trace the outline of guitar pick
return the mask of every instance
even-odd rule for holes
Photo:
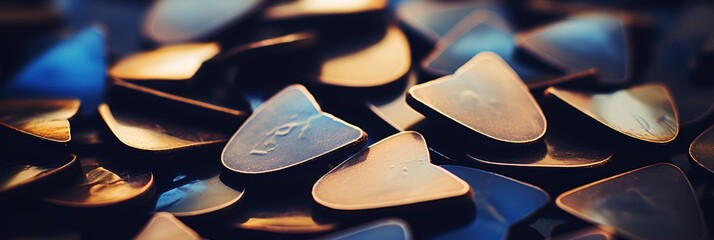
[[[551,239],[556,240],[610,240],[614,240],[615,236],[611,233],[595,227],[589,228],[569,233],[561,236],[557,236]]]
[[[276,94],[258,108],[235,133],[223,150],[222,157],[222,162],[224,166],[233,171],[246,174],[257,174],[274,172],[311,162],[334,153],[348,150],[354,147],[361,148],[366,141],[366,133],[359,128],[329,114],[322,112],[319,106],[307,89],[300,85],[291,85]]]
[[[420,123],[420,122],[426,118],[418,112],[409,107],[406,101],[406,97],[408,89],[417,84],[417,75],[416,71],[412,71],[409,75],[407,81],[404,85],[404,87],[400,89],[399,95],[380,98],[372,100],[368,100],[366,104],[369,109],[393,128],[399,131],[404,131],[410,129]]]
[[[110,68],[109,75],[125,80],[189,80],[194,76],[204,62],[212,58],[218,54],[220,50],[220,46],[216,43],[192,43],[186,44],[168,45],[151,51],[138,53],[123,58]]]
[[[70,185],[55,192],[44,198],[47,202],[62,206],[82,208],[104,207],[129,202],[140,202],[153,195],[154,178],[151,171],[129,168],[113,165],[107,159],[90,157],[92,158],[79,158],[82,174],[75,179]]]
[[[161,212],[154,215],[144,227],[138,235],[133,238],[137,240],[173,240],[177,239],[188,240],[198,240],[202,239],[199,234],[172,215],[168,213]]]
[[[590,117],[616,131],[633,138],[643,141],[654,143],[668,143],[674,140],[679,132],[679,121],[673,100],[667,88],[663,85],[647,84],[616,91],[603,93],[594,93],[569,90],[553,87],[546,90],[546,95],[552,95]]]
[[[540,28],[517,34],[516,39],[518,46],[531,53],[536,57],[566,72],[577,72],[596,67],[601,84],[612,85],[626,83],[630,77],[629,49],[627,44],[627,40],[622,22],[615,16],[603,14],[589,14],[572,17]]]
[[[399,4],[396,15],[405,25],[409,29],[416,33],[425,40],[431,43],[435,42],[442,37],[459,22],[473,11],[482,8],[487,8],[489,5],[470,2],[446,2],[424,1],[415,1]]]
[[[317,16],[322,16],[363,13],[384,10],[387,4],[387,0],[360,0],[337,2],[326,0],[295,0],[297,1],[281,2],[277,4],[269,7],[263,12],[263,18],[269,20],[282,20],[299,18]]]
[[[436,43],[434,50],[422,61],[422,69],[432,73],[442,75],[452,74],[460,67],[470,60],[476,54],[487,51],[494,52],[504,59],[527,85],[532,88],[544,85],[550,85],[583,78],[582,73],[572,73],[567,75],[545,67],[540,67],[523,59],[523,57],[517,56],[517,50],[513,40],[513,32],[504,18],[490,10],[474,10],[470,15],[466,17],[454,27]]]
[[[446,165],[442,167],[468,183],[473,191],[476,208],[475,218],[468,224],[434,236],[433,239],[506,239],[511,226],[531,215],[550,201],[547,193],[538,187],[513,179],[493,173],[466,167]]]
[[[0,125],[15,131],[48,141],[62,143],[67,143],[71,140],[70,125],[68,120],[76,114],[80,107],[80,101],[75,99],[33,100],[24,99],[22,100],[8,100],[0,101]]]
[[[232,187],[224,183],[220,177],[221,171],[220,166],[214,166],[211,164],[208,166],[194,166],[190,169],[183,170],[156,181],[156,185],[157,193],[155,198],[151,200],[152,211],[157,212],[168,212],[178,217],[195,216],[206,214],[230,207],[239,201],[243,197],[245,190],[243,187]],[[157,172],[157,180],[161,175]]]
[[[144,33],[153,40],[162,43],[166,43],[189,42],[208,37],[247,17],[259,7],[261,1],[257,0],[245,0],[241,1],[221,0],[211,0],[198,2],[189,0],[160,0],[153,3],[144,22]]]
[[[99,113],[111,131],[117,138],[120,142],[129,147],[140,150],[163,152],[210,145],[227,141],[228,136],[222,132],[205,129],[187,124],[175,122],[162,118],[148,116],[138,113],[132,113],[126,109],[120,108],[111,108],[106,104],[99,105]]]
[[[408,103],[418,111],[428,116],[434,116],[444,118],[455,122],[469,130],[487,138],[501,142],[517,144],[532,143],[542,138],[546,131],[546,120],[539,106],[525,85],[514,71],[497,55],[490,52],[485,52],[479,54],[460,68],[453,74],[412,87],[409,91]]]
[[[714,125],[713,125],[699,135],[691,144],[689,150],[689,154],[691,159],[699,165],[710,172],[714,173]]]
[[[312,195],[316,202],[326,207],[339,210],[363,210],[399,206],[462,196],[469,192],[469,186],[462,180],[438,166],[431,164],[427,144],[420,133],[408,131],[390,136],[374,144],[340,164],[315,183],[312,190]]]
[[[35,157],[11,157],[14,159],[5,159],[0,162],[0,195],[19,190],[36,188],[53,182],[60,178],[65,177],[71,170],[77,166],[76,155],[70,155],[63,157],[56,157],[50,158],[49,156]]]
[[[562,194],[557,198],[556,203],[560,208],[578,217],[596,224],[606,226],[629,238],[638,239],[702,239],[707,235],[703,217],[691,185],[682,171],[674,165],[662,163],[645,167],[598,181],[569,191]]]
[[[14,97],[28,97],[79,98],[82,102],[81,113],[86,115],[94,112],[102,99],[105,86],[106,64],[105,34],[102,28],[95,26],[87,28],[57,44],[27,65],[24,69],[4,86],[0,92],[4,95]]]
[[[365,240],[375,239],[396,240],[408,240],[412,239],[411,231],[407,223],[399,219],[383,219],[385,220],[380,220],[360,226],[355,227],[327,236],[319,238],[317,239],[324,239]]]
[[[339,44],[336,46],[331,46],[321,49],[318,59],[321,64],[319,76],[312,77],[320,83],[324,84],[347,87],[375,87],[385,85],[400,79],[406,75],[411,65],[411,54],[408,40],[402,31],[396,26],[390,25],[379,41],[366,45],[360,42],[362,39],[346,44]]]

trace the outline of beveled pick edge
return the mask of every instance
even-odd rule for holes
[[[221,162],[224,167],[231,171],[242,174],[249,175],[259,175],[277,172],[310,162],[328,155],[336,150],[359,144],[367,140],[367,133],[362,129],[339,118],[338,118],[331,114],[323,111],[314,97],[307,89],[306,87],[300,84],[291,84],[272,96],[255,109],[251,115],[245,120],[241,126],[230,138],[221,152]],[[228,150],[228,148],[245,126],[248,126],[255,116],[259,115],[265,108],[277,101],[278,97],[292,90],[300,91],[308,100],[319,114],[352,129],[361,132],[360,137],[322,153],[309,159],[305,159],[301,161],[288,165],[270,170],[258,171],[246,171],[233,168],[227,165],[225,158],[225,155]]]
[[[14,191],[18,189],[32,188],[34,184],[40,184],[48,178],[52,178],[57,173],[66,171],[74,166],[78,166],[79,162],[77,159],[77,155],[73,154],[68,154],[69,158],[68,162],[58,167],[47,172],[40,177],[32,179],[28,179],[23,181],[19,184],[9,188],[4,189],[0,189],[0,195]]]
[[[245,187],[240,191],[237,190],[223,183],[223,185],[236,191],[241,193],[237,197],[221,204],[216,205],[211,207],[203,208],[199,210],[189,211],[170,211],[166,210],[158,211],[149,211],[157,214],[163,212],[169,213],[177,217],[190,217],[202,215],[211,213],[219,211],[230,207],[238,202],[242,199],[245,194],[246,189]],[[219,177],[220,175],[215,176]]]
[[[316,202],[325,207],[336,210],[351,211],[378,209],[388,208],[420,203],[424,203],[433,201],[458,197],[467,194],[471,189],[470,185],[460,178],[441,167],[437,165],[431,164],[431,158],[428,147],[424,138],[419,132],[413,131],[402,131],[387,137],[375,143],[355,154],[351,157],[345,160],[325,174],[313,184],[311,192],[312,197]],[[415,134],[422,139],[424,150],[429,160],[428,164],[444,173],[455,181],[461,184],[462,188],[449,194],[443,194],[431,195],[422,199],[408,201],[398,200],[383,202],[380,204],[368,203],[370,204],[350,204],[352,205],[330,203],[317,196],[318,195],[316,189],[325,177],[329,175],[354,157],[369,149],[374,146],[391,139],[406,134]]]
[[[703,232],[702,239],[707,235],[707,230],[705,220],[699,205],[699,201],[692,186],[685,173],[676,165],[669,163],[656,163],[654,164],[642,167],[622,173],[602,179],[580,186],[562,193],[555,199],[556,206],[557,206],[564,211],[585,221],[592,223],[596,225],[600,225],[615,229],[617,231],[629,237],[637,239],[642,239],[642,238],[632,233],[613,227],[604,225],[595,221],[590,218],[586,214],[569,207],[562,202],[563,198],[574,193],[582,190],[623,176],[654,167],[663,166],[669,167],[675,169],[685,181],[696,204],[694,204],[699,214],[699,221],[702,225]]]
[[[504,143],[513,144],[528,144],[537,142],[543,139],[547,131],[548,127],[547,119],[540,106],[531,93],[528,87],[508,64],[499,55],[489,51],[485,51],[478,54],[458,69],[454,74],[445,76],[413,86],[407,91],[407,98],[410,98],[416,101],[407,101],[408,103],[413,102],[417,102],[432,111],[433,111],[455,123],[489,139]],[[477,130],[458,120],[448,116],[448,115],[428,104],[414,94],[414,91],[418,89],[425,88],[445,82],[453,80],[462,75],[469,69],[476,65],[480,62],[488,59],[497,61],[507,67],[506,72],[513,81],[528,97],[528,98],[538,112],[543,122],[543,129],[537,137],[531,139],[519,141],[514,141],[498,138],[479,130]],[[426,116],[430,114],[418,111]],[[417,111],[419,108],[415,108]]]
[[[669,104],[672,109],[676,124],[676,131],[672,138],[661,141],[654,141],[647,139],[641,139],[633,135],[614,128],[602,121],[596,118],[594,114],[585,112],[582,108],[574,106],[571,101],[566,100],[559,95],[558,91],[563,91],[585,93],[589,95],[594,95],[599,93],[593,93],[577,90],[572,90],[555,86],[548,87],[543,93],[547,96],[552,95],[572,108],[594,120],[600,124],[605,126],[609,129],[633,139],[644,142],[660,144],[667,144],[673,142],[678,137],[681,130],[678,108],[670,91],[666,85],[658,83],[646,83],[644,84],[636,85],[626,88],[614,91],[608,92],[605,94],[613,94],[617,92],[630,90],[636,88],[659,88],[663,90],[668,100]]]
[[[79,110],[81,103],[80,99],[72,98],[63,98],[61,99],[38,99],[43,101],[46,100],[52,101],[53,100],[66,101],[73,109],[72,116],[66,119],[62,119],[62,121],[67,122],[67,133],[68,137],[65,141],[64,139],[61,140],[49,138],[39,135],[17,128],[5,123],[4,121],[0,121],[0,126],[3,126],[10,130],[34,137],[42,140],[59,143],[67,143],[71,142],[72,137],[71,130],[71,124],[69,120],[76,116]],[[32,99],[12,99],[8,101],[35,101],[37,101]],[[53,119],[56,120],[60,120],[60,119]]]
[[[698,144],[700,140],[704,135],[709,134],[714,134],[714,124],[711,125],[713,126],[711,126],[706,129],[695,138],[689,146],[688,152],[689,158],[702,168],[707,170],[708,172],[713,173],[714,173],[714,169],[707,167],[702,163],[698,160],[693,151],[696,144]]]
[[[585,168],[596,167],[604,165],[611,161],[614,155],[614,151],[611,151],[606,158],[595,162],[589,163],[569,165],[543,164],[532,164],[510,163],[506,163],[487,160],[475,157],[470,153],[465,153],[466,157],[474,161],[485,164],[491,165],[511,167],[527,167],[547,169],[580,169]]]

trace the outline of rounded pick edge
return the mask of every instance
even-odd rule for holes
[[[245,120],[241,126],[228,141],[221,153],[221,164],[227,169],[234,172],[247,175],[259,175],[277,172],[321,158],[329,153],[342,148],[363,143],[367,141],[367,133],[360,128],[354,125],[323,111],[314,97],[307,89],[304,85],[298,84],[291,84],[272,96],[272,97],[263,103]],[[243,127],[248,125],[252,122],[253,118],[259,114],[268,106],[277,101],[278,97],[290,91],[294,91],[295,90],[300,91],[311,103],[314,108],[322,115],[360,132],[360,136],[353,141],[334,148],[329,151],[309,159],[276,169],[261,171],[245,171],[228,166],[225,157],[225,155],[230,145],[241,131]]]
[[[246,188],[244,188],[240,191],[241,193],[236,198],[224,203],[211,207],[199,210],[193,211],[176,212],[164,211],[149,211],[156,214],[164,212],[172,215],[179,218],[187,217],[191,217],[203,215],[213,213],[229,207],[233,205],[242,200],[245,194]]]
[[[694,153],[693,150],[695,146],[706,133],[713,132],[714,135],[714,123],[713,125],[704,130],[704,131],[695,138],[689,146],[688,153],[690,159],[702,168],[707,170],[709,172],[714,174],[714,170],[704,166],[697,158]]]
[[[72,115],[66,119],[62,120],[67,123],[67,139],[54,139],[32,133],[15,127],[9,125],[1,121],[0,122],[0,126],[3,126],[10,130],[22,133],[42,140],[59,143],[66,144],[70,143],[72,138],[71,129],[71,124],[70,120],[75,116],[76,116],[79,111],[81,103],[81,100],[74,98],[68,98],[64,99],[56,99],[59,100],[66,101],[70,102],[70,106],[72,107]]]
[[[640,237],[627,231],[612,227],[603,225],[590,219],[586,214],[569,207],[562,202],[565,197],[586,188],[605,182],[642,170],[654,167],[663,166],[669,167],[675,169],[685,181],[690,191],[694,195],[695,192],[694,189],[686,175],[678,166],[670,163],[658,163],[646,166],[615,175],[580,186],[562,193],[555,199],[555,204],[564,211],[585,221],[604,227],[615,229],[615,231],[636,239],[643,239]],[[702,228],[704,231],[701,239],[704,239],[707,235],[707,228],[703,217],[698,199],[695,196],[693,197],[696,203],[695,206],[699,213],[699,222],[702,223]]]
[[[109,106],[105,103],[101,103],[98,107],[99,114],[116,139],[118,139],[123,145],[135,150],[149,152],[159,152],[164,153],[181,150],[193,147],[204,146],[225,142],[227,141],[223,139],[187,144],[177,147],[151,148],[142,148],[141,146],[137,146],[129,142],[122,138],[116,133],[114,125],[119,124],[114,117],[111,111]]]
[[[470,154],[465,154],[467,158],[477,162],[485,164],[492,165],[511,167],[525,167],[532,168],[555,169],[559,169],[582,168],[588,168],[601,166],[606,164],[611,161],[614,155],[614,152],[611,152],[606,158],[596,162],[583,164],[569,165],[544,164],[528,164],[510,163],[506,163],[491,161],[475,157]]]
[[[6,189],[4,190],[0,189],[0,195],[2,195],[13,192],[17,191],[21,191],[26,188],[28,188],[28,184],[32,185],[37,184],[44,184],[41,182],[47,181],[52,179],[55,174],[65,171],[75,166],[79,166],[79,162],[77,159],[77,155],[73,154],[68,154],[69,159],[71,160],[61,166],[50,171],[42,176],[38,178],[33,181],[25,181],[20,185]]]
[[[334,168],[317,180],[311,189],[311,193],[313,200],[322,206],[336,210],[353,211],[388,208],[433,201],[437,200],[446,199],[463,196],[467,194],[471,191],[470,185],[462,179],[453,174],[447,170],[437,165],[432,164],[429,149],[423,136],[419,132],[413,131],[403,131],[387,137],[373,144],[340,163]],[[424,150],[429,160],[429,162],[434,168],[438,169],[453,179],[461,184],[462,188],[457,191],[455,191],[447,196],[440,195],[430,196],[429,198],[421,199],[418,201],[409,201],[405,202],[395,201],[386,202],[379,205],[372,204],[350,205],[334,204],[319,198],[317,193],[316,188],[325,177],[333,172],[353,157],[367,150],[371,147],[404,134],[415,134],[422,140],[423,144]]]
[[[174,82],[187,81],[193,79],[203,66],[207,62],[213,59],[217,58],[221,51],[221,47],[219,43],[215,41],[209,41],[205,42],[183,43],[167,45],[156,48],[151,50],[133,53],[128,55],[121,58],[112,65],[107,68],[107,76],[111,78],[124,80],[125,81],[161,81]],[[191,76],[187,78],[167,77],[169,78],[157,78],[153,77],[145,78],[136,78],[129,74],[121,74],[121,72],[118,72],[117,68],[125,64],[129,59],[133,58],[150,53],[155,52],[167,47],[185,46],[186,45],[205,45],[215,51],[211,57],[202,60],[195,72]]]
[[[155,190],[155,178],[153,172],[147,171],[150,177],[149,182],[134,195],[127,198],[118,200],[93,203],[91,204],[60,200],[47,197],[41,198],[46,202],[51,203],[55,205],[60,206],[76,208],[98,208],[109,207],[115,205],[127,203],[136,200],[142,201],[144,200],[148,200],[149,197],[154,194]]]
[[[145,225],[140,231],[137,236],[134,236],[134,239],[136,239],[145,231],[149,229],[149,226],[153,225],[160,218],[167,218],[174,223],[176,227],[177,227],[184,233],[191,236],[194,239],[201,239],[200,235],[184,223],[177,219],[173,214],[166,212],[156,212],[152,218]]]
[[[318,238],[318,240],[337,239],[336,237],[340,237],[342,238],[349,237],[364,231],[356,232],[359,230],[369,230],[383,226],[390,225],[397,225],[402,231],[404,239],[409,240],[414,239],[411,232],[411,228],[406,221],[398,218],[392,217],[380,219],[360,225],[354,226],[332,234]]]
[[[528,87],[508,64],[497,54],[489,51],[485,51],[476,55],[466,63],[457,69],[455,73],[438,78],[430,81],[415,85],[409,88],[406,95],[408,105],[412,107],[419,112],[425,115],[434,115],[428,112],[433,112],[454,122],[463,127],[465,127],[474,132],[489,139],[508,144],[530,144],[535,143],[543,139],[547,131],[548,126],[546,117],[538,103],[530,92]],[[460,121],[450,117],[446,114],[438,110],[427,104],[415,94],[416,90],[452,80],[460,76],[473,66],[485,59],[489,59],[494,60],[508,67],[506,72],[514,79],[518,81],[514,83],[528,96],[530,101],[537,109],[544,124],[543,128],[537,137],[531,139],[520,141],[513,141],[497,138],[478,130],[472,128]]]
[[[596,118],[591,114],[584,111],[579,107],[576,107],[572,102],[567,100],[560,95],[558,91],[562,91],[562,88],[555,86],[548,87],[544,92],[546,97],[554,96],[555,97],[569,106],[587,116],[591,119],[618,133],[625,135],[630,138],[641,141],[658,144],[667,144],[673,142],[678,136],[680,132],[679,114],[678,108],[672,95],[670,91],[666,85],[659,83],[649,83],[632,86],[624,89],[611,92],[613,93],[619,91],[626,91],[630,89],[636,88],[651,87],[656,87],[660,88],[664,91],[667,98],[670,106],[673,112],[676,124],[676,130],[674,135],[669,139],[664,140],[660,141],[649,139],[641,139],[637,137],[632,135],[615,129],[611,127],[607,124],[600,120]]]

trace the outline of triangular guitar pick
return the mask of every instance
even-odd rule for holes
[[[674,140],[679,132],[679,122],[677,112],[670,93],[665,86],[656,84],[647,84],[607,93],[594,93],[569,90],[553,87],[546,90],[546,94],[554,96],[590,117],[612,129],[635,139],[655,143],[668,143]]]
[[[202,239],[199,234],[172,215],[168,213],[160,212],[162,213],[156,213],[149,221],[141,231],[134,239],[137,240],[198,240]]]
[[[438,166],[431,164],[428,148],[422,135],[416,132],[407,131],[390,136],[376,143],[340,164],[315,183],[312,192],[313,198],[320,204],[326,207],[339,210],[364,210],[405,205],[462,196],[470,190],[469,186],[462,180]]]
[[[97,26],[88,28],[61,42],[53,47],[28,65],[0,91],[4,95],[16,97],[36,97],[79,98],[82,102],[81,110],[83,114],[93,113],[103,97],[105,85],[106,63],[105,32]]]
[[[0,125],[8,128],[17,131],[42,139],[54,142],[66,143],[71,140],[70,128],[70,124],[68,120],[76,114],[80,105],[80,100],[6,100],[0,102]]]
[[[603,84],[622,84],[629,80],[630,74],[629,51],[624,26],[617,16],[602,14],[588,14],[574,17],[523,33],[515,37],[518,45],[538,58],[566,72],[577,72],[596,67],[599,78]]]
[[[259,7],[261,1],[257,0],[243,0],[239,1],[225,0],[206,0],[198,2],[190,0],[160,0],[154,2],[148,13],[144,25],[144,30],[145,34],[155,41],[162,43],[188,42],[208,37],[245,18]]]
[[[99,105],[99,112],[104,121],[114,135],[125,145],[135,149],[149,151],[156,151],[160,152],[176,150],[209,145],[227,141],[228,135],[223,132],[200,128],[186,124],[174,122],[169,119],[150,116],[146,116],[141,113],[132,113],[123,107],[115,108],[111,108],[106,104]]]
[[[230,170],[241,173],[248,174],[270,173],[306,163],[336,152],[362,146],[366,141],[366,133],[359,128],[329,114],[322,112],[319,106],[307,89],[300,85],[291,85],[278,93],[264,103],[251,115],[230,140],[224,149],[222,155],[222,163]]]
[[[126,80],[189,80],[197,72],[204,62],[216,56],[220,51],[220,46],[216,43],[193,43],[187,44],[171,45],[159,48],[151,51],[138,53],[124,58],[119,61],[109,70],[109,74],[114,77]]]
[[[712,125],[694,140],[690,145],[689,154],[692,160],[705,169],[714,174],[714,125]]]
[[[661,163],[645,167],[605,179],[571,190],[560,195],[555,202],[562,209],[576,216],[588,221],[615,229],[618,233],[633,239],[703,239],[707,235],[703,217],[691,185],[682,171],[674,165]]]
[[[457,123],[471,131],[496,141],[521,144],[534,142],[542,138],[546,131],[546,120],[538,104],[530,93],[527,87],[507,63],[496,54],[489,52],[479,54],[460,68],[453,74],[412,87],[409,91],[408,103],[417,110],[428,116],[434,116],[448,119]]]
[[[469,184],[474,193],[474,200],[476,207],[476,217],[467,225],[444,232],[433,237],[435,239],[506,239],[510,226],[529,216],[547,204],[549,200],[548,194],[538,187],[513,179],[493,173],[467,167],[447,165],[442,167],[449,171]]]

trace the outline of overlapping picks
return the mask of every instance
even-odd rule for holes
[[[202,239],[199,234],[176,218],[171,214],[162,212],[154,214],[154,215],[144,227],[138,235],[133,238],[137,240],[174,240],[178,239],[185,240],[198,240]]]
[[[197,72],[204,62],[216,56],[220,51],[220,46],[216,43],[190,43],[165,46],[151,51],[134,54],[122,59],[109,69],[109,74],[114,77],[125,80],[169,80],[178,81],[191,79]]]
[[[564,210],[582,219],[612,228],[622,235],[636,239],[703,239],[706,235],[706,229],[700,208],[691,185],[682,171],[674,165],[661,163],[645,167],[605,179],[571,190],[560,195],[556,201],[557,205]]]
[[[241,1],[221,0],[213,0],[197,2],[188,0],[160,0],[153,3],[144,22],[144,33],[151,39],[160,43],[168,43],[189,42],[208,37],[247,17],[259,7],[261,1],[257,0],[245,0]]]
[[[71,139],[70,124],[68,120],[76,114],[80,106],[80,101],[75,99],[31,100],[8,100],[0,101],[0,124],[6,128],[14,131],[47,141],[59,143],[68,143]]]
[[[585,92],[552,87],[546,90],[546,94],[554,96],[593,119],[614,130],[630,137],[646,142],[664,144],[673,141],[679,133],[679,121],[677,111],[668,89],[664,85],[648,84],[610,92]]]
[[[32,189],[42,188],[62,178],[66,177],[79,165],[75,155],[69,155],[56,157],[46,156],[36,157],[24,156],[26,157],[15,156],[11,159],[4,159],[0,164],[0,192],[0,196],[4,194]]]
[[[409,91],[408,97],[408,103],[417,110],[428,116],[433,116],[455,122],[468,130],[493,141],[512,144],[526,144],[540,140],[545,134],[547,125],[545,117],[538,104],[530,93],[527,87],[505,61],[497,55],[489,52],[485,52],[477,55],[453,74],[412,87]]]
[[[516,40],[518,45],[536,57],[566,72],[577,72],[596,67],[601,84],[608,85],[622,84],[629,81],[630,75],[629,51],[624,27],[621,21],[615,16],[603,14],[587,14],[569,18],[565,20],[518,34]]]
[[[364,210],[400,206],[463,196],[468,193],[470,188],[467,183],[438,166],[431,164],[428,149],[425,141],[420,133],[407,131],[393,135],[376,143],[345,161],[329,172],[314,184],[312,192],[313,198],[320,204],[331,209],[342,210]]]
[[[413,238],[409,226],[404,221],[397,219],[383,219],[385,220],[380,220],[360,226],[349,229],[317,239],[323,239],[364,240],[377,239],[400,240],[410,240]]]
[[[513,179],[493,173],[466,167],[447,165],[443,168],[464,180],[473,188],[476,217],[468,224],[450,231],[436,235],[433,239],[506,239],[511,226],[529,216],[547,204],[549,200],[548,194],[538,187]]]
[[[332,154],[340,155],[355,151],[363,146],[366,142],[366,133],[359,128],[321,110],[318,104],[306,88],[300,85],[291,85],[276,94],[257,109],[236,132],[225,147],[222,154],[222,162],[224,166],[233,171],[245,174],[259,174],[275,172],[311,162]]]

